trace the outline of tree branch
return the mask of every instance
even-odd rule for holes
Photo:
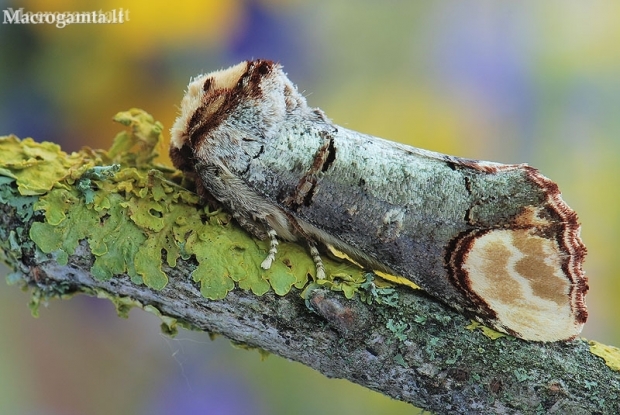
[[[344,378],[394,398],[437,413],[617,413],[620,409],[620,373],[609,368],[602,359],[591,353],[589,343],[581,338],[572,342],[542,343],[527,342],[507,336],[492,340],[480,330],[466,329],[470,321],[421,292],[402,286],[387,291],[378,289],[371,283],[351,299],[327,286],[311,285],[301,297],[301,290],[293,287],[286,295],[278,295],[271,289],[261,296],[240,288],[239,283],[221,300],[204,298],[204,287],[189,275],[199,266],[194,257],[178,260],[172,267],[164,262],[162,269],[167,276],[167,285],[159,290],[140,283],[126,273],[104,278],[93,270],[97,257],[91,248],[101,242],[84,238],[67,258],[44,254],[29,236],[33,224],[44,220],[43,215],[32,208],[43,196],[19,196],[15,180],[0,181],[0,243],[5,259],[15,272],[8,279],[33,288],[33,298],[62,297],[74,293],[103,296],[112,300],[121,313],[131,306],[139,306],[161,315],[167,330],[174,331],[176,324],[212,333],[222,334],[232,340],[300,362],[317,370],[329,377]],[[229,225],[222,232],[231,239],[238,238],[239,228]],[[232,261],[236,258],[232,250],[223,250],[217,254]],[[260,269],[249,267],[245,272],[261,280]],[[110,213],[122,202],[108,197]],[[163,195],[163,204],[172,203],[173,193]],[[188,209],[197,209],[192,203],[176,200]],[[232,275],[233,281],[240,281],[249,275]],[[84,186],[83,182],[74,180],[73,186]],[[121,168],[120,175],[129,174]]]
[[[323,289],[312,290],[307,301],[315,313],[308,309],[298,290],[280,297],[271,292],[261,296],[239,289],[232,290],[223,300],[213,301],[202,297],[198,286],[188,277],[196,265],[184,260],[175,268],[166,269],[169,279],[168,286],[159,291],[135,284],[126,276],[117,276],[107,281],[96,280],[89,271],[94,258],[84,240],[67,265],[33,255],[32,248],[20,247],[22,259],[10,264],[20,274],[23,282],[49,295],[83,292],[92,295],[104,292],[114,298],[129,297],[144,306],[153,306],[163,314],[206,332],[222,334],[230,339],[306,364],[329,377],[344,378],[392,397],[438,413],[500,413],[548,411],[554,410],[558,413],[612,413],[620,407],[619,388],[620,376],[589,351],[585,340],[547,344],[527,342],[508,337],[492,340],[478,332],[464,329],[468,321],[422,293],[403,287],[396,288],[399,300],[396,306],[363,303],[358,299],[347,300],[341,293]],[[27,234],[28,224],[20,221],[14,210],[2,204],[3,217],[0,229],[4,235],[21,229]]]

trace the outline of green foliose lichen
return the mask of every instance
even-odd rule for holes
[[[236,286],[261,296],[272,288],[277,295],[284,295],[294,287],[303,288],[315,271],[314,263],[304,248],[295,244],[280,244],[277,259],[268,271],[259,267],[269,248],[269,241],[257,241],[232,223],[227,213],[211,212],[201,204],[198,195],[179,185],[179,173],[171,168],[155,163],[163,140],[163,126],[142,110],[133,109],[116,115],[114,119],[130,128],[117,135],[109,151],[85,149],[67,156],[55,143],[35,143],[32,139],[20,140],[14,136],[0,137],[0,202],[31,203],[25,214],[29,220],[35,211],[42,213],[39,220],[32,223],[29,235],[40,251],[51,256],[61,264],[66,264],[81,242],[86,241],[95,259],[91,272],[95,278],[106,280],[125,273],[137,284],[143,283],[154,289],[163,289],[168,281],[165,266],[174,267],[179,259],[195,258],[198,264],[190,276],[200,284],[202,296],[211,299],[221,299]],[[318,283],[342,291],[350,299],[366,280],[362,271],[330,260],[325,260],[326,270],[333,277]]]
[[[1,137],[0,142],[0,153],[2,157],[0,164],[0,175],[14,179],[16,183],[19,194],[23,196],[42,195],[61,182],[71,184],[98,161],[95,153],[89,154],[85,151],[68,155],[60,150],[58,145],[50,142],[38,143],[29,137],[21,141],[13,135]]]

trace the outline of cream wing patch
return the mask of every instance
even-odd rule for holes
[[[525,228],[515,230],[493,230],[478,237],[473,242],[461,268],[467,273],[471,290],[488,304],[489,308],[493,310],[501,324],[518,333],[521,337],[543,341],[551,341],[565,337],[569,333],[578,334],[583,326],[576,321],[571,308],[570,297],[571,286],[570,280],[562,269],[562,253],[556,241],[538,236]]]

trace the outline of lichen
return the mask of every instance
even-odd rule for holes
[[[32,316],[36,318],[39,316],[39,310],[41,305],[46,306],[50,298],[56,298],[67,299],[74,295],[75,293],[68,282],[63,281],[61,282],[54,282],[41,287],[34,287],[31,292],[30,299],[28,305]],[[38,268],[36,268],[31,272],[38,273]]]
[[[369,273],[365,275],[365,281],[360,284],[358,293],[361,300],[362,301],[368,304],[376,303],[379,304],[384,304],[393,307],[398,307],[398,292],[393,287],[391,283],[386,280],[380,278],[376,280],[375,274]]]
[[[89,154],[85,151],[68,155],[62,151],[58,145],[50,142],[38,143],[30,138],[19,140],[15,135],[0,137],[0,152],[2,159],[0,166],[0,175],[15,179],[20,196],[43,195],[61,182],[71,184],[98,161],[95,154]]]
[[[591,353],[604,359],[607,366],[616,371],[620,371],[620,349],[616,347],[612,346],[605,345],[593,340],[589,340],[589,349]]]
[[[130,128],[117,134],[109,151],[86,149],[67,155],[54,143],[35,143],[31,138],[20,140],[14,136],[0,137],[0,202],[10,200],[12,204],[29,203],[31,207],[25,210],[26,219],[30,219],[35,211],[40,213],[30,227],[29,235],[39,251],[50,256],[60,264],[67,264],[81,241],[86,240],[95,259],[90,273],[97,279],[107,280],[121,274],[127,274],[135,284],[142,283],[154,289],[163,289],[169,281],[164,266],[175,267],[179,259],[194,258],[198,264],[191,274],[194,281],[199,283],[202,295],[210,299],[222,299],[236,286],[260,296],[271,289],[278,295],[286,295],[293,287],[304,288],[315,271],[314,264],[303,246],[281,243],[276,261],[268,271],[259,266],[269,248],[269,241],[257,241],[232,222],[229,214],[211,211],[201,203],[197,195],[183,186],[178,171],[156,163],[163,138],[163,126],[142,110],[133,109],[116,115],[113,119]],[[330,278],[318,283],[343,292],[350,299],[366,280],[362,270],[326,259],[325,264]]]
[[[141,302],[130,297],[114,295],[104,290],[98,289],[92,289],[87,293],[98,298],[110,300],[115,307],[118,316],[122,318],[128,318],[130,310],[133,308],[140,308],[158,317],[161,321],[161,330],[163,333],[173,337],[178,333],[178,328],[182,327],[190,330],[195,329],[190,324],[172,317],[162,314],[161,311],[152,305],[143,305]]]
[[[470,324],[464,327],[471,331],[478,329],[482,332],[482,334],[491,339],[495,340],[502,337],[506,337],[507,335],[503,333],[494,330],[483,325],[478,322],[472,320]]]
[[[240,350],[251,351],[257,351],[259,355],[261,361],[265,361],[271,354],[270,352],[262,348],[256,346],[250,345],[246,343],[233,340],[231,340],[231,345],[235,348]]]
[[[404,322],[399,320],[390,319],[387,320],[386,327],[394,336],[394,337],[400,341],[404,341],[407,340],[407,332],[409,328],[408,324]]]

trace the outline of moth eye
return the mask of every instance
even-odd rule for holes
[[[203,91],[205,92],[209,92],[207,91],[211,88],[212,82],[212,78],[207,78],[204,83],[203,86]]]

